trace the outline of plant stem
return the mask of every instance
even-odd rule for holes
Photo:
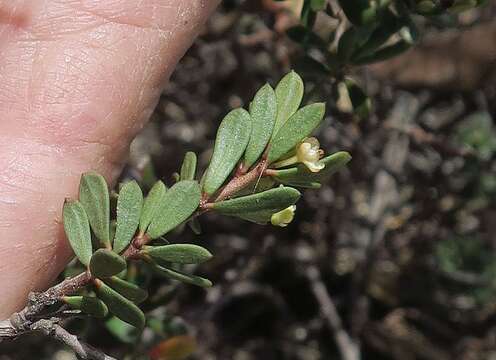
[[[215,198],[214,202],[222,201],[230,197],[256,180],[262,176],[267,168],[268,162],[266,158],[263,158],[252,170],[245,174],[234,178],[220,191],[219,195]],[[209,206],[204,206],[207,208]]]

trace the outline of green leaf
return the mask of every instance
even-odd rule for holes
[[[313,181],[300,181],[302,182],[294,181],[281,181],[282,184],[289,186],[302,188],[313,189],[318,189],[322,186],[320,182]]]
[[[141,233],[145,233],[150,224],[157,213],[161,205],[164,201],[165,196],[167,189],[162,181],[157,181],[151,189],[148,194],[144,202],[143,206],[140,220],[139,227]]]
[[[176,270],[172,270],[161,266],[157,264],[151,264],[152,268],[155,272],[168,278],[174,280],[189,284],[198,286],[206,288],[212,286],[212,282],[209,280],[198,276],[187,274],[181,272]]]
[[[313,132],[313,130],[319,125],[323,118],[325,110],[325,103],[315,103],[304,107],[299,110],[287,120],[285,124],[278,131],[271,141],[268,157],[269,162],[271,163],[279,159],[291,150],[300,142]]]
[[[352,63],[355,65],[361,65],[373,63],[383,61],[388,59],[399,55],[411,48],[412,44],[404,40],[400,40],[395,43],[381,48],[371,54],[357,58],[358,59],[353,59]]]
[[[143,329],[145,322],[145,317],[143,313],[135,304],[101,281],[97,279],[95,282],[97,296],[107,305],[110,312],[123,321],[132,325],[139,329]]]
[[[108,331],[116,338],[120,341],[124,343],[131,344],[136,344],[139,334],[136,329],[136,328],[121,320],[114,316],[112,316],[105,322],[105,326]]]
[[[310,0],[310,2],[312,10],[317,11],[325,10],[324,9],[325,7],[327,2],[326,0]]]
[[[355,27],[351,27],[343,33],[339,39],[337,51],[337,55],[339,59],[342,63],[347,63],[352,56],[356,50],[364,40],[364,37],[368,35],[359,29]]]
[[[134,284],[124,280],[116,276],[111,277],[103,280],[109,286],[122,295],[133,302],[138,304],[144,301],[148,296],[148,292],[145,290]]]
[[[264,225],[270,222],[271,218],[274,213],[274,211],[270,210],[260,210],[262,211],[249,212],[238,215],[239,218],[258,224]]]
[[[201,225],[199,221],[196,217],[195,217],[188,221],[188,224],[191,229],[195,235],[200,235],[202,231],[201,229]]]
[[[166,192],[160,205],[157,210],[147,231],[147,234],[153,239],[162,236],[176,227],[189,218],[198,207],[201,197],[201,192],[198,183],[195,181],[184,180],[177,183]]]
[[[310,172],[304,164],[300,164],[296,167],[286,169],[276,170],[275,171],[274,179],[282,183],[290,185],[300,184],[295,186],[308,187],[301,184],[312,184],[313,184],[322,180],[344,167],[351,159],[351,157],[349,153],[341,151],[321,159],[320,162],[325,164],[325,167],[320,172],[316,173]]]
[[[300,192],[294,188],[281,186],[273,189],[251,195],[241,197],[223,201],[217,202],[213,204],[213,209],[222,214],[234,216],[243,217],[244,215],[249,216],[256,212],[266,211],[271,213],[271,214],[282,210],[295,203],[300,198]]]
[[[61,298],[62,301],[67,304],[73,309],[81,310],[83,312],[93,316],[101,318],[105,317],[108,313],[108,309],[106,305],[100,300],[98,298],[86,296],[66,296]]]
[[[63,208],[63,220],[65,233],[75,254],[82,264],[87,265],[89,264],[92,253],[92,244],[89,221],[86,213],[81,203],[78,201],[66,199]]]
[[[371,1],[367,0],[338,0],[339,4],[343,10],[346,16],[350,22],[357,26],[366,26],[371,24],[376,21],[377,15],[377,11],[375,5]]]
[[[250,113],[252,124],[252,132],[246,149],[244,163],[245,167],[250,167],[252,165],[259,159],[267,145],[271,137],[275,122],[277,107],[275,92],[269,84],[266,84],[257,92],[250,106]]]
[[[350,79],[346,79],[343,83],[344,87],[344,93],[346,93],[350,101],[353,108],[353,113],[362,119],[368,116],[372,107],[370,98],[366,94],[354,81]]]
[[[120,190],[117,205],[117,222],[115,236],[113,243],[113,248],[116,253],[119,253],[127,247],[133,238],[136,232],[140,218],[143,204],[143,195],[140,187],[137,182],[133,180],[124,184]]]
[[[181,168],[180,175],[180,179],[183,180],[194,180],[196,175],[197,159],[197,155],[193,152],[187,152],[185,155]]]
[[[286,30],[287,36],[293,41],[301,44],[307,47],[315,47],[325,50],[328,46],[327,42],[314,32],[311,30],[301,25],[296,25]]]
[[[251,119],[249,114],[245,109],[237,108],[228,113],[222,121],[217,132],[213,155],[203,180],[203,189],[207,194],[212,195],[221,186],[232,171],[243,154],[250,138],[251,130]]]
[[[200,246],[189,244],[170,244],[172,245],[156,246],[146,246],[142,252],[154,258],[158,258],[171,263],[182,264],[199,264],[211,259],[212,255],[208,250]]]
[[[122,257],[110,250],[106,249],[98,249],[91,257],[89,268],[92,275],[97,278],[104,278],[112,276],[117,274],[124,270],[127,266],[126,261]]]
[[[104,247],[110,248],[110,234],[109,230],[110,216],[109,193],[107,184],[104,178],[98,174],[93,172],[89,172],[82,175],[80,183],[79,194],[79,199],[85,210],[89,220],[89,222],[94,233]]]
[[[298,109],[301,103],[304,91],[304,85],[300,76],[295,71],[291,71],[282,78],[276,87],[275,92],[277,104],[277,114],[273,132],[273,137],[282,126]]]
[[[300,16],[300,20],[302,24],[306,27],[311,28],[314,26],[316,18],[316,13],[313,9],[311,5],[311,0],[304,0]]]
[[[401,29],[401,27],[406,25],[402,18],[397,17],[391,10],[387,9],[381,18],[381,21],[377,28],[372,31],[369,35],[367,41],[360,46],[360,47],[353,55],[354,58],[358,58],[364,56],[366,56],[372,53],[385,43],[396,33]]]

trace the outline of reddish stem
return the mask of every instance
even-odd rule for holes
[[[255,181],[263,175],[268,165],[268,161],[264,158],[249,172],[241,176],[233,178],[221,191],[214,201],[215,202],[221,201],[226,199],[230,197],[247,186],[251,183]],[[204,206],[207,208],[209,206]]]

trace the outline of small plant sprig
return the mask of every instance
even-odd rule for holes
[[[66,199],[63,208],[64,229],[72,249],[85,270],[42,293],[31,294],[26,308],[0,324],[0,338],[14,337],[30,331],[41,329],[50,334],[50,324],[60,330],[58,322],[70,315],[81,314],[104,318],[110,313],[140,330],[145,327],[145,316],[138,305],[148,297],[148,291],[125,279],[129,262],[137,262],[170,279],[208,288],[213,284],[207,279],[180,271],[177,267],[190,264],[201,264],[213,256],[206,248],[193,244],[158,244],[158,240],[186,222],[197,230],[197,217],[210,211],[262,224],[285,226],[292,221],[300,193],[296,188],[318,188],[326,177],[344,166],[351,158],[347,152],[338,152],[325,157],[317,139],[309,136],[319,125],[324,117],[325,107],[323,103],[310,104],[300,108],[304,90],[303,80],[293,70],[279,82],[275,90],[267,83],[255,95],[247,110],[240,108],[230,111],[224,118],[219,127],[211,160],[201,179],[196,178],[197,156],[191,152],[186,153],[177,181],[169,188],[161,181],[156,182],[145,198],[137,181],[129,181],[120,185],[114,212],[112,208],[108,184],[102,176],[94,172],[84,173],[81,178],[78,199]],[[98,358],[90,354],[89,350],[85,358]],[[42,320],[45,327],[39,327]]]

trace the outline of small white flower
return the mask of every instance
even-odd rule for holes
[[[311,172],[318,172],[324,168],[325,164],[319,161],[322,156],[323,156],[324,152],[320,147],[319,141],[314,137],[309,137],[311,138],[306,138],[303,142],[296,146],[296,154],[286,159],[280,161],[274,164],[274,168],[279,168],[289,166],[295,164],[299,162],[304,164]]]
[[[319,162],[319,161],[323,154],[323,150],[320,147],[320,143],[315,137],[311,137],[304,140],[297,148],[297,154],[296,154],[298,161],[302,163],[312,172],[318,172],[324,168],[325,164]]]
[[[295,211],[296,209],[296,205],[292,205],[287,208],[275,213],[271,216],[271,221],[272,225],[276,226],[285,227],[293,220]]]

